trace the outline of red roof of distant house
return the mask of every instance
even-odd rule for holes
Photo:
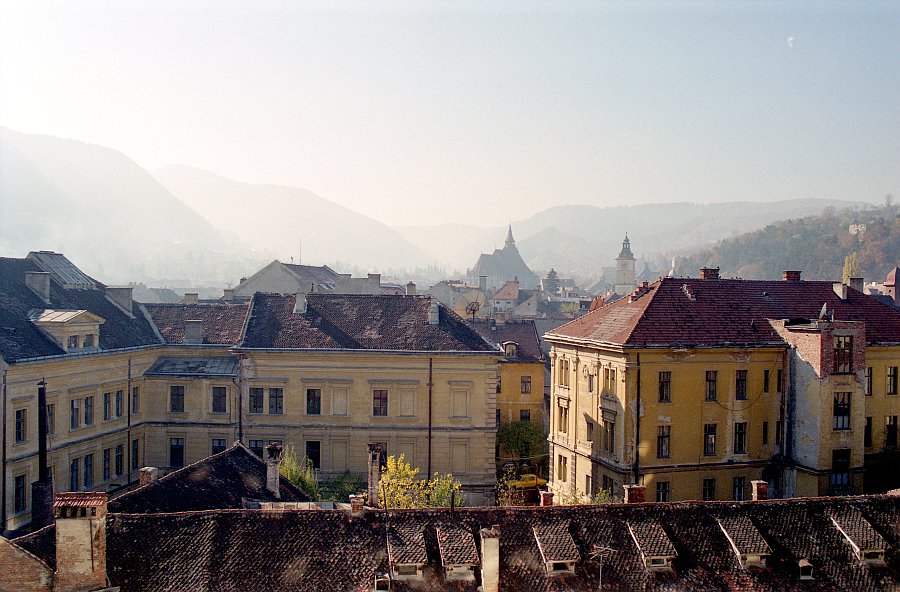
[[[832,282],[814,281],[771,281],[679,278],[664,278],[613,303],[597,309],[548,333],[551,339],[555,336],[618,345],[640,347],[683,345],[687,346],[758,345],[783,343],[766,319],[818,318],[824,304],[835,320],[865,322],[867,343],[900,343],[900,311],[858,291],[848,287],[846,300],[842,300],[834,291]]]
[[[491,298],[491,300],[508,300],[517,301],[519,297],[519,285],[518,281],[507,281]]]

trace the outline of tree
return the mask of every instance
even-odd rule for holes
[[[419,468],[413,468],[406,460],[402,453],[399,457],[389,456],[382,470],[379,482],[379,505],[383,508],[406,508],[449,507],[452,499],[456,506],[464,506],[464,496],[461,490],[461,485],[450,473],[443,475],[437,473],[428,481],[418,478]]]
[[[497,430],[497,444],[514,454],[523,459],[529,459],[545,454],[547,443],[544,433],[532,421],[504,422]]]
[[[281,475],[296,485],[314,500],[319,499],[319,487],[317,478],[312,461],[304,456],[302,459],[298,459],[293,445],[290,445],[284,449],[283,458],[280,470]]]
[[[845,283],[849,282],[850,278],[860,277],[861,272],[857,252],[854,251],[844,258],[844,262],[842,278]]]

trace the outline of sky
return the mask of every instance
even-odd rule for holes
[[[391,225],[427,225],[447,222],[495,226],[562,204],[620,205],[669,202],[767,201],[814,197],[882,202],[886,193],[900,194],[900,2],[277,2],[187,1],[0,2],[0,125],[20,131],[72,138],[121,150],[149,171],[168,164],[189,164],[241,181],[300,186]]]

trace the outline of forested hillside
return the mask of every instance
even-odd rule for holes
[[[780,279],[782,270],[789,269],[802,270],[804,279],[841,279],[846,261],[853,267],[852,275],[864,277],[866,281],[882,281],[889,270],[900,263],[900,222],[897,207],[889,196],[883,206],[863,210],[855,208],[837,211],[828,207],[821,215],[781,221],[770,224],[761,230],[720,241],[715,247],[697,253],[678,262],[677,267],[681,275],[696,276],[703,266],[720,267],[721,277],[738,277],[748,279]]]

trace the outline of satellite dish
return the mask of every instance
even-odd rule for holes
[[[478,290],[469,290],[461,295],[456,302],[454,309],[457,314],[474,319],[475,314],[483,307],[486,301],[484,294]]]
[[[819,320],[823,320],[826,318],[827,310],[827,303],[823,303],[823,305],[820,312],[819,319]]]

